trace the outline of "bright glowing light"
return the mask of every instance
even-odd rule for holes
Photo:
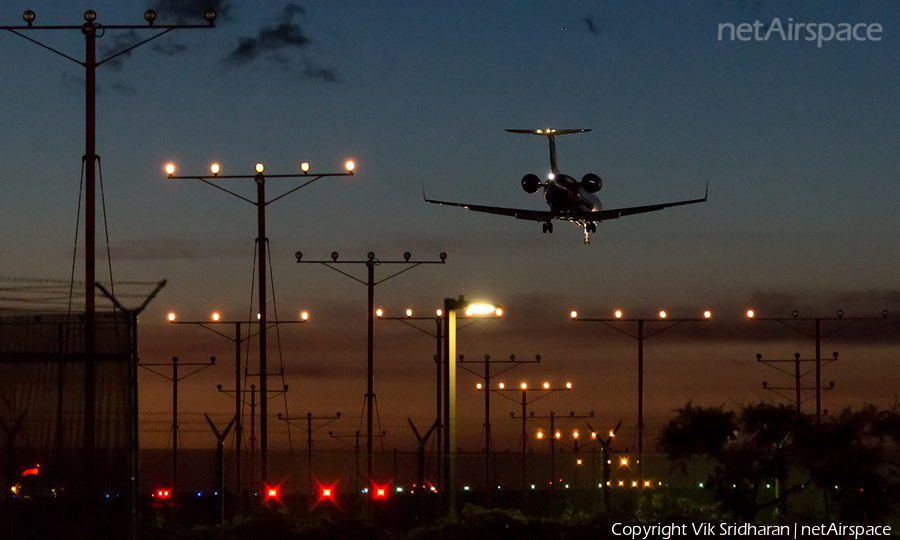
[[[566,388],[569,389],[573,388],[572,387],[572,383],[571,382],[567,382],[566,384]]]
[[[561,437],[561,433],[558,431],[556,431],[554,435],[556,439],[560,439]]]
[[[708,311],[704,311],[704,318],[710,318],[711,316],[711,311],[707,310]]]
[[[616,310],[614,315],[615,315],[616,318],[621,318],[622,316],[622,311],[620,310]]]
[[[167,174],[171,176],[172,175],[173,175],[176,169],[175,165],[171,163],[167,163],[169,164],[166,164],[164,169]]]
[[[543,432],[539,431],[540,432],[537,432],[536,436],[538,439],[542,439],[544,436]]]
[[[573,310],[573,311],[570,312],[570,317],[573,319],[577,318],[577,312]]]
[[[480,390],[481,388],[482,390],[482,385],[481,383],[477,383],[476,386],[476,388]]]
[[[545,389],[549,389],[550,386],[549,382],[544,382],[543,384],[543,388]]]
[[[646,480],[644,484],[646,488],[650,486],[650,482],[648,479],[647,482]]]
[[[261,320],[261,315],[259,312],[257,315],[257,319],[260,320]]]
[[[620,460],[620,466],[628,466],[628,458],[626,457],[621,457]]]
[[[665,311],[660,311],[659,313],[659,317],[662,318],[666,318],[667,315]]]
[[[591,438],[594,439],[596,439],[597,435],[596,431],[591,433]]]
[[[411,317],[412,315],[412,310],[407,308],[405,312],[407,317]]]
[[[501,384],[500,382],[498,386],[499,388],[500,389],[504,389],[505,387],[504,383],[502,381]]]
[[[753,310],[748,310],[746,314],[748,318],[753,318],[754,316],[755,315]]]
[[[573,438],[577,439],[579,437],[579,433],[576,429],[576,431],[573,431]]]
[[[497,309],[493,306],[488,304],[472,304],[466,309],[465,313],[467,316],[476,315],[482,315],[486,314],[495,313]]]
[[[170,312],[167,317],[167,318],[170,322],[175,321],[176,317],[176,315],[174,312]]]
[[[581,459],[577,459],[577,465],[582,465],[582,461]]]
[[[327,488],[326,488],[324,489],[323,489],[322,493],[324,497],[331,497],[331,490]]]
[[[349,160],[345,163],[345,167],[348,172],[352,172],[355,168],[355,164],[353,160]]]
[[[309,316],[308,312],[304,311],[300,313],[300,319],[305,321],[308,320]]]
[[[211,317],[213,321],[217,321],[221,318],[220,317],[219,313],[215,312],[214,312]]]
[[[218,163],[215,163],[211,164],[210,169],[213,175],[217,175],[220,171],[220,167]]]
[[[522,390],[526,390],[527,388],[527,383],[523,382],[520,386]]]
[[[632,481],[632,487],[637,487],[637,481]]]
[[[263,164],[261,163],[257,163],[255,169],[258,173],[263,173],[265,168]]]
[[[548,179],[551,180],[552,180],[556,177],[555,176],[553,173],[549,173],[548,175]]]
[[[308,162],[303,162],[301,165],[301,170],[305,173],[309,171],[310,166]]]
[[[614,431],[610,431],[609,433],[609,437],[614,439],[615,435]]]
[[[442,310],[441,309],[437,309],[436,311],[436,315],[437,317],[441,317],[443,314]]]
[[[497,308],[495,311],[496,316],[501,317],[503,313],[503,311],[501,308]]]
[[[379,308],[379,309],[375,310],[377,311],[375,312],[377,317],[382,317],[383,315],[383,310]]]

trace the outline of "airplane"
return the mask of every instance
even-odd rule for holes
[[[543,196],[550,210],[534,210],[478,205],[428,199],[423,190],[423,197],[427,203],[460,207],[479,212],[509,216],[530,221],[543,222],[542,228],[544,233],[553,233],[553,219],[572,222],[584,230],[584,244],[590,244],[590,233],[595,232],[597,223],[630,215],[655,211],[670,207],[706,202],[708,194],[708,184],[703,198],[633,207],[610,209],[603,209],[599,198],[594,194],[602,188],[602,180],[597,174],[591,173],[585,174],[580,182],[571,176],[560,172],[557,165],[555,138],[563,135],[585,133],[591,129],[540,129],[534,130],[506,129],[509,133],[527,134],[547,137],[549,141],[550,161],[550,173],[545,183],[535,174],[526,174],[521,181],[522,188],[531,195],[543,187]]]

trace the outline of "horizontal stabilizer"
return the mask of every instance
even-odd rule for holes
[[[554,136],[590,132],[590,129],[556,129],[548,128],[546,129],[527,130],[517,129],[507,129],[506,131],[511,133],[528,134],[545,136],[554,135]]]

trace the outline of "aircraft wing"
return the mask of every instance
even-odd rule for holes
[[[551,211],[545,211],[499,207],[478,205],[435,200],[431,200],[425,197],[426,202],[435,204],[460,207],[478,212],[509,216],[524,220],[543,222],[559,217]]]
[[[591,212],[586,212],[581,215],[584,219],[594,221],[601,221],[619,218],[625,216],[649,212],[656,211],[671,207],[699,203],[707,201],[708,191],[708,183],[704,198],[702,198],[650,205],[613,209],[607,209]]]

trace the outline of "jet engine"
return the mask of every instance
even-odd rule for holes
[[[521,183],[522,187],[527,193],[532,194],[536,192],[540,189],[541,185],[540,179],[534,174],[526,174],[522,179]]]
[[[601,178],[597,175],[593,173],[589,173],[583,176],[581,181],[581,185],[587,192],[591,193],[595,193],[602,188],[602,182]],[[524,178],[523,181],[524,184]]]

